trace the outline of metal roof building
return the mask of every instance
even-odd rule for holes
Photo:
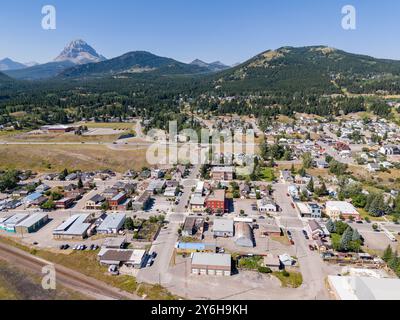
[[[47,214],[37,213],[39,214],[34,214],[30,216],[17,225],[16,224],[15,231],[18,233],[29,233],[34,232],[41,228],[48,220],[48,216]]]
[[[97,229],[97,232],[103,234],[114,234],[121,230],[123,226],[126,219],[126,215],[122,213],[120,214],[109,214]]]
[[[213,223],[213,230],[214,236],[221,237],[233,237],[234,233],[234,224],[233,220],[227,219],[215,219]]]
[[[92,223],[87,223],[87,221],[90,216],[89,214],[78,214],[72,216],[56,228],[53,232],[53,236],[56,238],[79,238],[83,239],[87,236],[87,232]]]
[[[2,223],[2,229],[9,232],[15,232],[15,228],[17,224],[21,223],[21,222],[29,217],[29,215],[28,214],[24,214],[20,213],[22,214],[16,214],[12,216],[6,220]]]
[[[400,279],[394,279],[378,278],[368,277],[346,276],[344,277],[332,276],[328,276],[328,281],[337,299],[342,300],[365,300],[369,301],[376,300],[400,300]]]
[[[231,254],[202,253],[193,253],[191,263],[191,270],[192,274],[203,275],[229,276],[231,275]]]
[[[236,245],[243,247],[254,247],[253,234],[253,233],[252,229],[248,223],[241,222],[236,224],[235,233],[236,233],[236,237],[235,241]]]

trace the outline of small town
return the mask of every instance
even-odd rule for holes
[[[78,253],[113,277],[129,276],[137,282],[162,286],[172,295],[188,299],[279,299],[283,297],[294,299],[360,299],[351,287],[359,281],[370,289],[371,299],[397,298],[399,285],[397,255],[400,226],[398,219],[400,201],[398,188],[400,167],[400,127],[378,117],[371,119],[355,114],[333,122],[306,115],[298,115],[293,119],[281,119],[262,130],[256,121],[234,116],[204,120],[204,126],[236,132],[244,123],[259,144],[254,154],[210,153],[219,163],[193,164],[184,161],[180,164],[151,166],[119,172],[109,169],[90,171],[65,169],[60,172],[4,171],[1,177],[0,212],[0,237],[36,250],[45,250],[57,255],[72,256]],[[61,140],[92,124],[87,124],[46,126],[39,131],[25,134],[40,137],[55,135]],[[137,133],[127,136],[123,133],[124,137],[108,145],[129,147],[137,145]],[[241,175],[241,170],[250,159],[255,162],[254,172],[247,176]],[[95,131],[108,134],[99,122]],[[385,292],[378,291],[377,287],[385,287]]]

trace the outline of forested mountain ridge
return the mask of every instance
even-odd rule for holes
[[[209,69],[198,66],[182,63],[170,58],[161,57],[145,51],[134,51],[112,59],[97,63],[83,65],[74,67],[64,71],[59,76],[60,79],[68,79],[73,78],[77,79],[82,78],[99,78],[112,76],[127,77],[133,77],[138,74],[168,75],[191,74],[196,74],[209,72]]]
[[[140,117],[147,120],[147,127],[167,128],[168,120],[177,120],[180,126],[196,126],[195,121],[187,117],[183,109],[198,113],[221,115],[232,113],[247,115],[251,114],[261,119],[267,119],[280,114],[291,116],[296,112],[315,114],[322,116],[333,116],[368,110],[383,116],[390,116],[390,111],[385,96],[400,95],[400,62],[347,53],[336,49],[320,46],[298,48],[286,47],[262,53],[242,64],[221,72],[213,73],[199,66],[190,65],[142,51],[129,53],[111,60],[70,68],[49,81],[13,81],[0,87],[0,124],[15,123],[22,127],[35,127],[49,123],[65,123],[87,119],[106,121],[117,118]],[[25,114],[22,118],[14,119],[12,114]]]
[[[387,86],[386,80],[399,80],[400,74],[400,61],[373,58],[368,56],[348,53],[340,50],[323,46],[313,46],[296,48],[292,47],[285,47],[275,50],[270,50],[262,53],[242,64],[224,72],[215,79],[215,84],[220,86],[227,91],[233,91],[237,90],[249,92],[257,92],[261,91],[278,92],[284,91],[293,92],[299,91],[320,94],[327,94],[340,93],[340,87],[345,87],[349,89],[355,89],[364,82],[369,82],[372,91],[374,82],[376,89],[400,91],[399,83],[395,86]]]

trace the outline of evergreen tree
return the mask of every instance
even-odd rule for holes
[[[389,244],[388,246],[385,250],[383,254],[383,255],[382,259],[386,262],[388,262],[392,259],[393,255],[393,250],[391,246]]]
[[[340,249],[344,251],[349,251],[350,247],[351,249],[351,244],[353,233],[353,231],[351,227],[348,227],[343,234],[341,238],[340,245]]]
[[[307,186],[307,188],[312,194],[315,190],[314,189],[314,181],[312,177],[311,178]]]
[[[331,220],[333,219],[329,219],[326,224],[327,229],[330,233],[334,233],[336,232],[336,228],[335,223]]]
[[[352,241],[359,241],[361,240],[361,236],[356,228],[355,230],[354,228],[352,236]]]

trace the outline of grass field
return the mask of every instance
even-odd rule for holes
[[[302,285],[303,281],[303,279],[301,273],[295,272],[289,272],[289,276],[287,277],[285,276],[283,272],[273,272],[273,275],[279,279],[280,280],[283,287],[296,288],[300,287]]]
[[[87,300],[89,298],[78,293],[58,285],[55,290],[44,290],[41,285],[41,278],[35,275],[19,270],[17,266],[13,266],[0,260],[0,300]]]
[[[147,165],[146,156],[146,149],[128,150],[122,148],[119,150],[112,150],[103,145],[87,145],[84,144],[80,145],[0,145],[0,169],[9,169],[30,170],[40,172],[60,171],[65,168],[73,170],[91,170],[110,169],[122,172],[130,169],[134,169],[138,170]]]
[[[134,129],[135,124],[133,123],[98,123],[90,122],[86,123],[82,122],[83,123],[78,123],[77,125],[87,126],[89,128],[109,128],[117,130],[129,130]]]

